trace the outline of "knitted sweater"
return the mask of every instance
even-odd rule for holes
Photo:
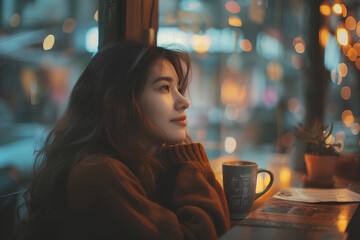
[[[68,239],[174,239],[216,239],[230,228],[230,222],[227,204],[223,190],[215,178],[202,144],[196,143],[171,147],[163,152],[163,157],[173,163],[177,170],[172,172],[177,174],[168,183],[172,185],[166,189],[162,196],[171,195],[169,204],[162,204],[149,198],[140,181],[127,166],[121,162],[103,154],[90,155],[82,159],[71,171],[68,180],[68,203],[73,220],[67,224],[71,234],[64,236]]]

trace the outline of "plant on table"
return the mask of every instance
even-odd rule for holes
[[[328,181],[332,182],[332,177],[335,171],[336,162],[339,155],[336,151],[334,147],[341,147],[341,143],[333,143],[332,145],[328,139],[331,135],[333,129],[333,125],[332,123],[328,132],[327,131],[329,126],[325,126],[321,119],[315,119],[307,126],[300,123],[298,127],[293,127],[297,132],[296,136],[300,139],[308,143],[307,149],[305,155],[305,161],[309,178],[324,181]]]
[[[313,155],[322,156],[326,155],[327,156],[339,156],[334,147],[341,147],[340,143],[329,144],[327,140],[331,135],[333,128],[333,124],[331,124],[330,129],[326,134],[326,131],[329,126],[325,126],[321,119],[314,119],[307,127],[303,124],[299,123],[299,127],[293,127],[297,132],[296,136],[302,140],[308,143],[308,148],[307,153]]]

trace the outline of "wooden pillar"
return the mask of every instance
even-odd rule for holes
[[[156,34],[158,27],[158,0],[99,0],[99,48],[101,48],[107,43],[113,41],[119,41],[124,39],[138,42],[150,45],[156,45]]]
[[[304,89],[305,97],[305,119],[307,125],[312,119],[317,118],[324,119],[324,108],[329,77],[329,75],[324,66],[324,51],[319,42],[319,31],[322,25],[323,20],[319,10],[320,8],[321,1],[308,0],[306,1],[307,13],[305,16],[306,21],[304,25],[306,28],[304,32],[307,34],[305,41],[307,43],[306,52],[308,60],[305,65]],[[296,151],[294,168],[297,170],[305,170],[304,155],[306,148],[306,144],[302,141],[298,146]]]
[[[308,22],[309,23],[305,25],[308,26],[307,47],[306,51],[308,58],[308,63],[306,66],[305,90],[306,96],[305,95],[306,117],[306,123],[309,123],[312,119],[317,118],[323,119],[324,113],[324,106],[326,95],[329,75],[324,66],[324,51],[319,42],[319,31],[322,24],[322,17],[320,13],[320,7],[321,1],[308,0],[309,15],[307,18]]]

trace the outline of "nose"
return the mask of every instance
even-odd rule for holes
[[[189,107],[190,103],[183,95],[179,94],[178,95],[177,100],[175,104],[175,109],[179,111],[180,110],[185,110]]]

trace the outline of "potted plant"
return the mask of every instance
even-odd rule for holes
[[[332,177],[335,171],[336,163],[339,156],[334,147],[341,147],[340,143],[331,144],[326,141],[331,135],[333,128],[333,123],[327,133],[328,126],[325,126],[321,119],[315,119],[307,126],[300,123],[298,127],[293,127],[297,132],[296,136],[302,140],[308,143],[307,149],[305,153],[305,162],[307,170],[308,176],[307,180],[313,181],[328,182],[333,182]]]

